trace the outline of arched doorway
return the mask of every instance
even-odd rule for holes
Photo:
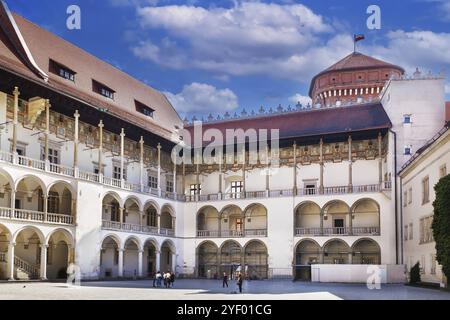
[[[176,250],[174,245],[171,241],[167,240],[165,241],[164,241],[161,247],[160,266],[160,271],[163,272],[171,271],[175,271],[176,263],[174,257],[176,253]]]
[[[295,279],[305,281],[311,281],[311,265],[320,263],[321,259],[320,246],[316,242],[312,240],[307,239],[303,240],[297,245],[295,255]]]
[[[379,245],[375,241],[371,239],[361,239],[354,243],[352,247],[352,252],[353,256],[352,263],[355,264],[366,264],[377,265],[381,264],[381,253]]]
[[[45,278],[47,274],[42,274],[41,263],[47,263],[47,261],[40,261],[42,260],[48,258],[47,249],[44,245],[44,238],[40,230],[34,227],[25,227],[16,234],[14,241],[16,243],[14,251],[15,257],[15,263],[14,278],[20,280],[28,280],[32,279]]]
[[[125,241],[124,248],[124,255],[123,260],[124,258],[123,265],[124,263],[123,272],[123,277],[128,278],[135,278],[139,276],[139,253],[140,247],[138,238],[131,237]]]
[[[119,255],[120,241],[115,237],[111,236],[107,236],[102,242],[101,251],[101,257],[100,261],[101,271],[101,276],[107,278],[115,278],[119,276]]]
[[[198,277],[212,279],[210,278],[217,279],[219,276],[218,271],[218,247],[212,242],[208,241],[201,244],[197,249],[197,257]]]
[[[150,239],[145,242],[143,252],[143,275],[146,277],[153,278],[157,271],[161,271],[160,270],[156,270],[160,267],[156,265],[157,263],[156,254],[157,256],[158,247],[156,241],[152,239]]]
[[[329,241],[325,244],[323,248],[324,254],[324,264],[349,264],[349,256],[351,251],[348,245],[343,241],[338,239],[334,239]]]
[[[238,242],[232,240],[228,240],[222,244],[220,251],[220,267],[219,274],[227,273],[231,277],[229,278],[234,278],[236,271],[240,270],[243,272],[245,270],[241,270],[242,263],[242,249]]]
[[[64,230],[57,230],[52,233],[48,241],[47,262],[47,278],[51,280],[60,279],[67,279],[67,270],[69,263],[73,262],[73,240],[72,236],[68,231]]]
[[[9,276],[7,263],[9,246],[11,235],[10,231],[4,225],[0,224],[0,280],[7,280]]]
[[[268,279],[268,255],[267,248],[263,242],[259,241],[251,241],[245,246],[244,253],[245,276],[252,280]]]

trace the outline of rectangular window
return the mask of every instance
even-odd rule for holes
[[[413,240],[413,223],[410,223],[409,226],[409,240]]]
[[[304,185],[305,190],[305,194],[308,195],[312,195],[316,194],[316,184],[314,183],[305,183],[305,187]]]
[[[442,178],[446,176],[447,174],[447,169],[446,164],[445,164],[441,166],[439,172],[439,177]]]
[[[424,218],[420,219],[419,232],[420,233],[419,236],[420,236],[419,243],[422,244],[425,242],[425,234],[424,219],[422,219]]]
[[[74,81],[75,81],[75,76],[76,72],[75,72],[69,68],[55,61],[50,59],[49,66],[49,71],[67,80]]]
[[[420,266],[421,274],[425,274],[426,270],[426,260],[424,255],[422,255],[421,258],[421,264]]]
[[[408,225],[405,225],[404,228],[404,240],[407,241],[408,239],[408,234],[409,236],[408,231]]]
[[[201,193],[201,184],[191,184],[190,187],[190,195],[192,196],[197,195]]]
[[[404,155],[412,155],[412,146],[405,146],[404,149]]]
[[[232,197],[235,198],[240,198],[243,191],[243,181],[232,181],[231,184],[231,189]]]
[[[404,119],[403,123],[406,124],[410,124],[412,123],[412,119],[410,114],[406,114],[408,115],[404,115]]]
[[[155,189],[159,188],[158,187],[158,178],[156,176],[150,175],[148,177],[148,187]]]
[[[113,166],[113,177],[114,179],[121,180],[121,170],[120,166],[115,166],[117,165]],[[126,168],[124,168],[123,173],[124,177],[122,178],[125,180],[127,180],[127,172]]]
[[[408,204],[411,204],[412,202],[412,188],[411,186],[408,190]]]
[[[135,103],[136,111],[137,111],[145,115],[146,116],[153,118],[154,111],[155,110],[151,108],[140,102],[136,100],[135,99]]]
[[[166,179],[166,191],[172,193],[174,192],[173,185],[173,181],[170,179]]]
[[[48,159],[50,163],[55,164],[59,164],[60,158],[60,154],[58,149],[50,148],[48,150]],[[45,147],[42,147],[41,150],[41,159],[45,161]]]
[[[114,97],[115,91],[105,85],[102,84],[94,80],[92,80],[92,85],[93,91],[101,95],[110,99],[114,100]]]
[[[403,196],[403,207],[406,207],[407,205],[407,195],[408,197],[407,191],[404,191]]]
[[[430,273],[433,275],[437,274],[436,273],[436,256],[435,254],[431,254],[431,260]]]
[[[422,181],[422,204],[425,204],[429,202],[429,178],[427,175]]]

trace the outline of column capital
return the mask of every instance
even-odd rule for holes
[[[8,246],[13,247],[17,246],[16,245],[16,243],[14,242],[10,242],[8,245]]]
[[[47,244],[40,244],[40,248],[45,249],[49,247],[49,245]]]
[[[80,116],[79,112],[77,109],[74,114],[75,119],[76,118],[79,118]]]
[[[46,107],[50,109],[51,108],[51,104],[49,99],[44,100],[46,101]]]
[[[141,136],[139,142],[142,146],[144,144],[144,140],[143,136]]]
[[[144,250],[140,249],[142,250],[138,250],[139,255],[140,254],[143,254],[144,252]]]
[[[103,122],[101,119],[98,125],[98,127],[102,129],[104,126]]]
[[[121,137],[125,137],[125,132],[124,128],[121,128],[121,132],[120,135]]]
[[[158,143],[157,148],[159,150],[162,148],[160,143]]]
[[[13,91],[13,95],[18,95],[16,96],[20,95],[20,92],[18,87],[16,86],[15,86]]]

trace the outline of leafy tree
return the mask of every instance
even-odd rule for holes
[[[410,272],[410,284],[415,284],[421,282],[420,269],[420,265],[418,261],[411,269]]]
[[[445,177],[441,178],[435,187],[436,199],[433,203],[434,211],[433,223],[432,224],[433,234],[436,244],[436,249],[437,253],[436,256],[437,260],[442,267],[443,272],[449,281],[450,279],[450,174]]]

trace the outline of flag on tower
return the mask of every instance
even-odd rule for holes
[[[354,37],[354,52],[356,52],[356,43],[365,39],[365,36],[362,34],[355,34]]]

